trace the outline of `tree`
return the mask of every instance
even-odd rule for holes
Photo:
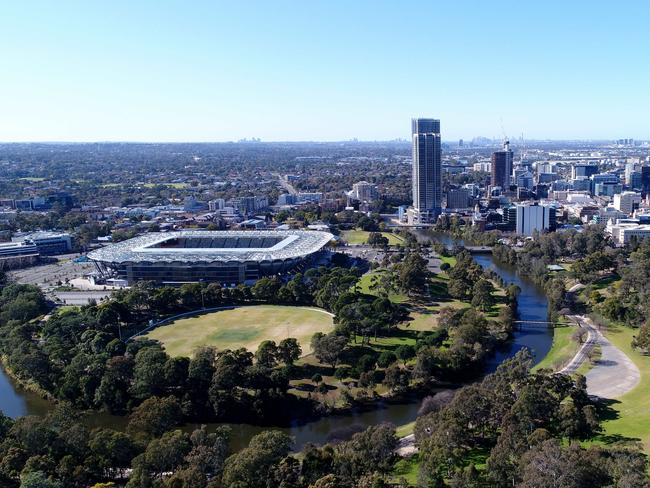
[[[289,454],[292,444],[292,439],[287,435],[278,431],[266,431],[253,437],[246,448],[232,455],[226,460],[222,478],[222,483],[225,488],[265,488],[273,466]]]
[[[286,338],[281,341],[278,345],[277,350],[277,358],[285,364],[287,365],[291,365],[300,358],[302,354],[302,350],[296,338]]]
[[[256,281],[256,282],[251,289],[251,293],[255,299],[271,302],[276,301],[281,284],[276,277],[263,277]]]
[[[384,383],[391,391],[396,392],[402,391],[408,387],[410,380],[410,374],[409,370],[402,368],[396,364],[393,364],[386,369]]]
[[[413,358],[416,354],[415,349],[412,345],[404,344],[397,347],[395,351],[396,356],[405,363],[407,361]]]
[[[650,322],[647,322],[640,327],[637,334],[633,336],[632,347],[640,350],[647,354],[650,350]]]
[[[98,429],[92,432],[88,446],[99,467],[107,472],[115,471],[119,471],[130,467],[131,461],[139,451],[139,450],[132,438],[125,433],[116,431],[109,429]]]
[[[397,360],[397,357],[395,353],[391,351],[383,351],[377,359],[377,365],[380,367],[385,368],[389,366]]]
[[[135,398],[143,400],[154,395],[160,395],[164,393],[166,385],[165,380],[165,365],[169,357],[160,347],[146,347],[138,352],[135,357],[135,361],[133,383],[131,387],[131,393]]]
[[[264,367],[269,368],[274,367],[277,363],[277,347],[275,342],[271,340],[265,340],[259,344],[258,348],[255,354],[255,359],[257,364]]]
[[[494,288],[491,282],[486,279],[479,279],[474,285],[472,291],[473,296],[471,303],[474,306],[479,308],[483,311],[487,311],[494,303],[494,299],[492,295]]]
[[[165,398],[153,397],[149,398],[137,407],[136,407],[131,415],[127,428],[130,433],[143,433],[151,437],[158,437],[181,422],[183,417],[181,407],[176,398],[171,396]]]
[[[344,337],[331,334],[325,335],[321,333],[317,333],[312,337],[311,346],[317,359],[322,362],[330,365],[334,369],[338,363],[340,357],[347,344],[347,339]]]
[[[160,438],[154,439],[148,444],[145,451],[136,464],[139,464],[156,477],[160,477],[163,473],[177,470],[179,466],[183,463],[185,456],[191,451],[191,445],[189,435],[179,430],[165,432]]]
[[[387,248],[389,244],[389,239],[381,234],[380,232],[371,232],[368,237],[367,242],[370,246],[375,247]]]
[[[585,328],[581,327],[578,327],[573,333],[571,337],[574,341],[580,344],[584,343],[588,336],[588,332]]]
[[[43,472],[39,471],[32,471],[21,477],[20,488],[64,488],[63,484],[60,482],[47,477]]]
[[[418,252],[410,252],[403,262],[395,266],[397,271],[398,282],[401,289],[410,294],[420,294],[424,292],[429,278],[431,274],[428,270],[427,265],[427,260],[422,257]]]
[[[395,450],[397,446],[397,439],[394,426],[385,423],[370,427],[362,432],[353,435],[350,440],[339,444],[335,447],[336,473],[340,477],[349,481],[351,486],[358,486],[353,482],[365,475],[377,472],[387,473],[392,469],[395,457]]]

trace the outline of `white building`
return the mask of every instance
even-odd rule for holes
[[[23,242],[35,245],[41,255],[51,255],[64,254],[72,251],[72,236],[68,233],[44,231],[37,231],[32,233],[17,235],[12,238],[12,242]]]
[[[617,245],[622,246],[628,243],[632,237],[639,239],[650,237],[650,225],[646,224],[639,224],[638,221],[625,221],[620,220],[615,223],[611,219],[606,227],[606,231],[610,234]]]
[[[491,162],[478,162],[473,164],[473,170],[479,172],[485,172],[490,173],[491,171],[491,166],[492,166]]]
[[[376,185],[365,181],[360,181],[360,182],[353,184],[351,194],[350,192],[350,197],[356,200],[363,202],[371,202],[377,199],[379,195],[378,189]]]
[[[532,236],[535,231],[542,232],[548,230],[554,229],[556,220],[555,208],[549,206],[534,204],[523,204],[517,205],[516,218],[516,234],[527,236]]]
[[[223,198],[219,198],[208,202],[209,210],[212,212],[224,209],[225,205],[225,201]]]
[[[641,202],[641,194],[636,192],[627,191],[622,193],[614,195],[613,200],[614,207],[618,210],[628,215],[631,215]]]
[[[323,199],[323,193],[317,192],[299,192],[296,196],[296,203],[300,204],[303,203],[320,203]]]

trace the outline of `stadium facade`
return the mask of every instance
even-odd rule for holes
[[[230,286],[241,283],[251,283],[263,276],[277,275],[295,272],[324,257],[327,252],[325,248],[334,236],[328,232],[292,230],[284,231],[216,231],[189,230],[164,233],[149,233],[90,252],[87,257],[93,261],[102,277],[124,280],[129,284],[139,281],[151,281],[161,284],[179,284],[191,282],[217,282]]]

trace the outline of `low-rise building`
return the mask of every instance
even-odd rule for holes
[[[12,237],[12,242],[26,242],[34,244],[41,255],[55,255],[68,253],[72,251],[72,236],[67,233],[44,231],[35,232]]]
[[[39,252],[35,244],[27,241],[16,242],[0,243],[0,269],[7,270],[20,268],[32,265],[37,263],[39,258]]]
[[[642,224],[637,220],[630,219],[628,220],[619,220],[615,223],[611,219],[606,227],[606,231],[611,235],[613,240],[617,245],[622,246],[630,242],[631,238],[641,239],[650,237],[650,224]]]

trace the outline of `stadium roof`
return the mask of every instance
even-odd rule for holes
[[[322,249],[334,236],[328,232],[295,230],[281,231],[274,230],[238,231],[213,231],[185,230],[165,233],[148,233],[90,252],[87,257],[94,261],[115,264],[133,262],[163,262],[167,263],[178,262],[190,263],[205,262],[235,262],[284,260],[305,257]],[[181,241],[185,247],[179,247],[173,243]],[[264,247],[259,247],[260,241]]]

